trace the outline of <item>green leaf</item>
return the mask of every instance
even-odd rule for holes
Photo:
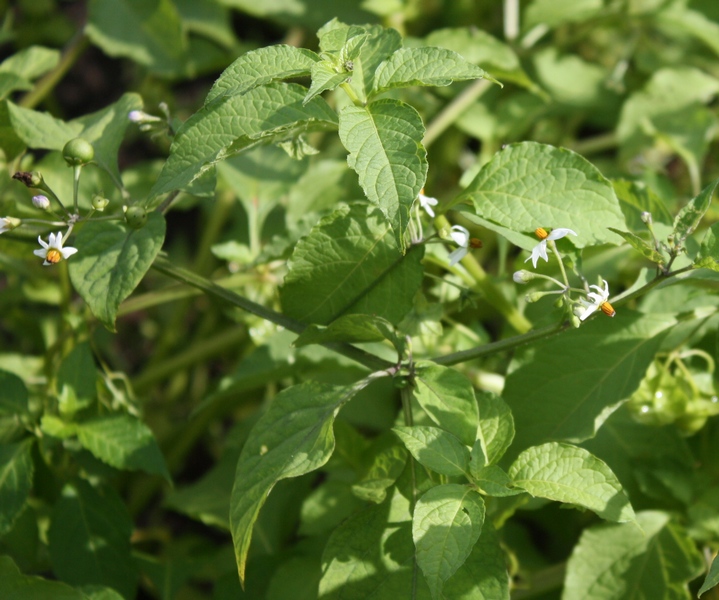
[[[93,585],[82,586],[81,589],[87,600],[123,600],[123,596],[113,589],[109,587]]]
[[[61,414],[70,416],[83,408],[90,406],[97,396],[96,384],[97,374],[94,359],[88,343],[80,343],[65,358],[58,369],[57,382],[57,387],[59,391],[58,407]]]
[[[85,595],[62,582],[50,581],[39,577],[23,575],[9,556],[0,556],[0,597],[15,600],[86,600]]]
[[[286,45],[274,45],[245,53],[227,67],[213,85],[205,101],[206,105],[224,96],[240,95],[256,87],[280,80],[310,75],[311,69],[320,59],[315,53],[309,50]]]
[[[16,375],[4,370],[0,370],[0,400],[0,416],[14,416],[28,411],[28,392],[23,381]]]
[[[346,314],[375,314],[393,324],[398,324],[412,308],[414,295],[422,283],[423,273],[422,264],[423,246],[413,246],[407,254],[402,256],[389,226],[381,212],[365,204],[356,204],[349,207],[342,207],[320,221],[307,236],[299,241],[289,262],[289,271],[280,290],[280,297],[285,314],[300,321],[325,325]]]
[[[38,46],[30,46],[18,52],[4,60],[0,65],[0,73],[11,73],[19,76],[27,80],[33,80],[43,75],[52,69],[58,64],[61,55],[59,50]]]
[[[120,497],[109,487],[96,489],[83,480],[77,480],[63,488],[62,497],[53,507],[48,535],[48,548],[54,572],[62,579],[74,585],[96,584],[109,586],[122,593],[125,598],[134,597],[137,587],[138,573],[131,552],[130,538],[133,527],[132,521]]]
[[[165,234],[165,220],[159,212],[151,212],[144,228],[129,230],[119,223],[106,221],[89,223],[84,226],[74,242],[79,251],[69,262],[70,278],[75,288],[85,301],[94,315],[109,329],[114,331],[117,311],[121,302],[130,295],[149,269],[162,246]]]
[[[160,475],[170,482],[171,478],[159,447],[151,430],[141,421],[128,415],[120,414],[113,414],[92,419],[76,424],[78,439],[83,446],[99,459],[118,469],[142,470],[148,473]]]
[[[606,8],[601,0],[534,0],[527,8],[523,27],[530,28],[540,25],[552,28],[562,24],[585,21],[601,13]]]
[[[420,86],[448,86],[454,81],[460,81],[485,78],[491,79],[484,70],[468,61],[454,51],[442,48],[424,47],[420,48],[400,48],[378,67],[374,81],[374,92],[378,92],[397,87]]]
[[[20,90],[26,91],[31,90],[33,86],[30,81],[14,73],[6,73],[0,72],[0,99],[6,99],[12,92]]]
[[[661,512],[648,511],[637,514],[637,525],[600,524],[585,530],[568,561],[563,600],[618,600],[628,598],[690,598],[686,584],[703,571],[703,561],[693,542],[686,535],[682,528],[670,521],[669,515]]]
[[[316,98],[305,106],[302,102],[307,88],[295,84],[272,83],[249,90],[245,94],[225,96],[204,106],[181,126],[174,138],[168,159],[150,195],[154,196],[181,188],[188,185],[217,162],[234,155],[255,144],[289,139],[300,133],[308,131],[334,129],[337,125],[337,117],[324,100]]]
[[[381,64],[396,51],[402,47],[402,38],[397,30],[384,28],[378,25],[372,25],[362,28],[366,36],[359,55],[353,62],[353,72],[350,84],[357,94],[361,102],[366,102],[375,88],[374,82],[378,68]]]
[[[694,264],[696,268],[707,268],[715,271],[719,271],[719,223],[714,223],[706,233],[702,241],[700,249]]]
[[[470,452],[454,435],[435,427],[421,426],[405,427],[400,426],[392,428],[416,460],[424,466],[438,473],[449,476],[466,476],[470,458]]]
[[[354,494],[351,486],[345,482],[329,480],[324,482],[304,499],[301,511],[301,522],[299,530],[300,535],[313,536],[331,532],[353,513],[367,505]]]
[[[694,198],[681,209],[677,215],[674,222],[674,236],[676,244],[682,244],[686,238],[694,232],[710,205],[716,188],[719,183],[718,178],[708,185]]]
[[[93,0],[89,6],[88,22],[85,28],[85,32],[92,42],[110,56],[117,57],[126,57],[156,73],[167,76],[182,74],[187,46],[187,38],[178,12],[171,0],[156,0],[150,4],[142,0]]]
[[[310,102],[314,97],[323,92],[329,90],[333,90],[351,78],[353,72],[343,70],[340,66],[340,71],[334,63],[328,61],[322,61],[313,64],[311,72],[312,82],[307,94],[304,99],[304,104]]]
[[[612,184],[619,201],[627,223],[627,228],[631,231],[646,231],[646,225],[642,219],[642,213],[647,212],[651,214],[653,222],[671,224],[673,219],[662,199],[649,187],[642,182],[623,180],[612,180]]]
[[[319,46],[322,52],[337,54],[345,47],[350,40],[357,37],[366,38],[366,28],[358,25],[347,25],[335,18],[325,24],[318,30],[317,34],[319,41]]]
[[[389,433],[378,437],[364,454],[364,461],[369,456],[370,464],[357,483],[351,486],[352,493],[358,498],[369,502],[380,503],[385,500],[388,488],[392,486],[403,471],[407,461],[407,453],[403,446],[399,444],[393,435]]]
[[[268,495],[277,482],[286,478],[299,476],[317,469],[326,463],[334,449],[333,421],[340,408],[356,394],[367,383],[363,381],[351,387],[342,387],[310,382],[288,388],[276,396],[267,411],[255,425],[243,449],[237,465],[231,501],[230,521],[240,579],[244,583],[246,564],[253,526]]]
[[[436,600],[443,598],[442,589],[445,582],[464,564],[480,535],[485,515],[484,501],[477,492],[465,486],[456,484],[447,484],[431,488],[418,501],[414,509],[412,533],[417,552],[416,559],[429,585],[432,598]]]
[[[328,326],[310,325],[301,333],[294,343],[296,347],[312,344],[322,344],[330,342],[344,342],[351,343],[374,342],[389,340],[394,344],[399,341],[391,323],[385,319],[374,315],[350,314],[342,316],[331,322]]]
[[[511,372],[506,379],[503,397],[511,408],[517,432],[511,450],[515,453],[530,446],[550,440],[564,440],[577,442],[590,438],[612,412],[636,390],[668,331],[674,323],[673,315],[643,315],[622,310],[612,319],[594,319],[581,327],[535,345],[533,357]]]
[[[79,136],[82,131],[82,125],[76,121],[67,122],[57,119],[46,113],[36,111],[18,106],[11,102],[7,102],[8,112],[13,130],[28,147],[33,148],[56,150],[62,150],[65,143],[71,139]]]
[[[635,521],[634,512],[615,475],[605,463],[582,448],[565,444],[551,442],[529,448],[521,453],[509,469],[509,476],[513,481],[515,486],[524,490],[534,496],[576,505],[589,509],[604,519],[620,522]]]
[[[512,480],[505,471],[496,465],[490,465],[472,473],[472,479],[477,486],[480,492],[490,496],[499,497],[503,497],[516,495],[524,493],[524,489],[516,489]]]
[[[414,394],[420,405],[435,423],[455,436],[465,445],[472,446],[477,438],[477,431],[479,420],[477,403],[471,382],[464,375],[453,369],[437,365],[428,361],[417,361],[416,366],[415,388]]]
[[[491,465],[499,461],[511,444],[515,434],[513,417],[511,410],[501,397],[491,392],[478,392],[476,396],[479,413],[479,427],[478,434],[487,460],[487,464]]]
[[[719,556],[715,556],[712,562],[711,566],[701,587],[698,593],[699,598],[703,593],[713,588],[719,584]]]
[[[408,225],[410,208],[424,185],[428,168],[426,154],[422,141],[425,131],[420,115],[414,108],[400,101],[387,99],[374,102],[367,106],[348,106],[339,113],[339,133],[341,141],[349,153],[347,164],[358,173],[360,183],[368,199],[382,210],[392,226],[401,247],[404,248],[404,233]]]
[[[630,232],[622,231],[618,229],[610,227],[609,230],[619,235],[623,238],[636,250],[643,256],[653,262],[659,265],[665,264],[665,258],[646,241],[638,236]]]
[[[537,227],[570,228],[579,235],[570,239],[578,247],[604,243],[617,243],[617,237],[608,231],[607,227],[625,228],[624,219],[611,183],[587,160],[571,151],[533,142],[510,144],[495,155],[480,171],[468,188],[456,201],[470,200],[483,218],[516,231],[534,231]]]
[[[24,509],[26,501],[32,486],[33,474],[34,469],[31,454],[34,438],[28,438],[18,444],[0,445],[0,507],[0,537],[8,532],[16,519]]]

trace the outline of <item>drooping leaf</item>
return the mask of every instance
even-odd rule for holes
[[[688,204],[683,207],[677,215],[674,222],[674,232],[675,242],[680,244],[690,235],[694,232],[710,205],[716,188],[719,183],[719,179],[716,179],[702,190],[699,195],[692,199]]]
[[[309,50],[286,45],[275,45],[250,51],[244,54],[227,67],[213,85],[205,101],[205,106],[223,96],[240,95],[256,87],[280,80],[309,75],[313,65],[320,60],[316,54]]]
[[[719,584],[719,557],[715,556],[712,562],[711,566],[701,587],[698,593],[699,598],[707,591],[715,587]]]
[[[32,446],[34,442],[34,438],[28,438],[17,444],[0,445],[0,507],[0,537],[8,532],[16,519],[24,509],[32,485],[34,469],[31,454]]]
[[[368,199],[382,210],[390,223],[401,246],[404,250],[404,233],[408,225],[410,208],[424,185],[428,169],[426,154],[422,141],[425,131],[420,115],[413,107],[397,100],[383,99],[365,106],[348,106],[341,111],[339,117],[339,133],[341,141],[349,153],[347,164],[358,173],[360,183]]]
[[[323,61],[313,64],[311,73],[312,81],[311,85],[304,100],[305,104],[324,91],[333,90],[343,83],[349,80],[353,76],[351,72],[338,67],[330,61]]]
[[[578,442],[591,437],[611,413],[637,388],[662,341],[674,322],[673,315],[642,315],[621,309],[613,319],[595,319],[574,330],[536,345],[533,357],[508,375],[502,397],[511,407],[517,434],[510,450],[514,455],[524,448],[550,440],[562,440]]]
[[[337,125],[337,116],[321,98],[316,98],[306,105],[302,105],[306,88],[296,84],[271,83],[251,89],[244,94],[224,96],[216,101],[206,105],[183,124],[175,135],[168,159],[150,195],[156,196],[188,185],[217,162],[234,155],[255,144],[272,141],[282,141],[304,131],[334,129]]]
[[[445,583],[464,563],[481,534],[485,513],[484,501],[477,492],[466,486],[455,484],[446,484],[433,487],[418,500],[413,514],[412,533],[416,549],[416,559],[427,581],[433,600],[442,599],[442,589]]]
[[[700,574],[703,568],[703,561],[693,542],[686,535],[682,528],[672,522],[666,513],[648,511],[637,514],[638,527],[631,524],[600,524],[585,530],[568,563],[562,600],[622,600],[629,597],[640,598],[690,598],[686,584]]]
[[[643,256],[653,262],[659,265],[663,265],[665,262],[665,258],[646,241],[631,232],[624,231],[614,228],[609,228],[609,230],[619,235],[623,238],[636,250]]]
[[[616,477],[606,464],[584,449],[571,445],[551,442],[526,449],[517,458],[510,468],[508,474],[515,486],[528,492],[533,496],[576,505],[589,509],[605,519],[620,522],[635,521],[634,512]]]
[[[417,461],[424,466],[438,473],[449,476],[459,476],[466,475],[470,458],[470,451],[453,435],[436,427],[418,426],[407,427],[402,425],[393,429]]]
[[[624,219],[611,183],[587,160],[571,151],[533,142],[524,142],[509,145],[495,155],[480,171],[477,176],[456,201],[471,200],[478,214],[488,220],[516,231],[534,231],[537,227],[570,228],[578,234],[570,239],[578,247],[604,243],[617,243],[618,239],[607,227],[624,228]]]
[[[499,461],[511,444],[514,438],[514,422],[510,408],[499,395],[489,392],[477,392],[476,396],[479,412],[479,439],[482,443],[488,465],[491,465]]]
[[[39,46],[30,46],[19,51],[2,61],[0,65],[0,73],[10,73],[18,75],[27,80],[33,80],[43,75],[55,67],[60,59],[60,51],[56,49]]]
[[[77,480],[64,487],[61,498],[53,507],[48,535],[48,548],[54,572],[65,581],[75,585],[97,584],[111,586],[127,598],[134,597],[137,585],[138,573],[131,552],[130,538],[132,531],[132,521],[120,497],[109,487],[96,489],[84,480]]]
[[[114,330],[117,311],[121,302],[134,290],[150,267],[162,246],[165,234],[165,220],[159,212],[151,212],[145,226],[138,230],[128,229],[116,222],[105,221],[89,223],[82,228],[75,241],[78,251],[69,261],[69,271],[71,280],[75,288],[88,305],[95,316],[110,330]]]
[[[341,208],[322,220],[307,236],[299,241],[289,263],[289,271],[280,290],[280,297],[285,314],[303,322],[325,325],[346,314],[365,314],[376,315],[394,324],[398,324],[412,307],[412,300],[422,281],[423,271],[421,261],[424,247],[414,246],[403,257],[387,222],[379,211],[366,205],[354,205]]]
[[[304,474],[314,470],[325,464],[334,450],[333,421],[339,409],[357,393],[366,383],[361,383],[351,387],[344,387],[309,382],[288,388],[275,397],[270,407],[254,427],[243,449],[237,465],[231,501],[230,522],[240,580],[244,581],[247,557],[254,523],[269,493],[279,480]]]
[[[63,582],[51,581],[40,577],[23,575],[9,556],[0,556],[0,597],[17,600],[44,600],[48,599],[57,600],[86,600],[85,595]]]
[[[477,429],[479,422],[477,403],[471,382],[464,375],[453,369],[428,362],[418,361],[416,365],[416,373],[414,394],[418,402],[436,424],[453,434],[465,445],[472,446],[477,438]]]
[[[170,475],[159,447],[151,430],[139,419],[126,415],[117,413],[111,415],[98,417],[76,424],[76,432],[80,443],[96,457],[117,469],[142,470],[148,473],[160,475],[170,481]]]

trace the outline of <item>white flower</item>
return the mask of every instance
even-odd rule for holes
[[[63,247],[62,232],[56,234],[50,234],[48,243],[45,243],[38,235],[38,241],[43,249],[32,251],[35,255],[44,259],[43,266],[59,263],[63,259],[67,259],[78,251],[75,247]]]
[[[6,219],[7,218],[0,218],[0,234],[10,230],[9,224]]]
[[[4,233],[4,232],[13,230],[21,224],[20,220],[13,217],[4,217],[0,219],[0,234]]]
[[[160,122],[162,119],[153,115],[152,115],[140,110],[133,110],[128,113],[128,119],[133,123],[141,124],[143,123]]]
[[[470,237],[469,231],[465,228],[459,225],[455,225],[451,227],[450,236],[452,239],[459,247],[451,253],[450,252],[449,259],[450,261],[449,266],[453,266],[463,258],[468,252]]]
[[[588,286],[597,292],[589,292],[587,295],[588,300],[581,299],[582,309],[578,316],[581,321],[585,320],[598,309],[600,309],[609,316],[614,316],[615,312],[608,300],[609,295],[608,284],[606,280],[603,280],[603,287],[596,285]]]
[[[570,234],[576,236],[578,235],[573,230],[565,228],[556,228],[549,234],[542,228],[538,228],[534,233],[542,240],[533,249],[530,257],[525,260],[526,263],[530,258],[535,269],[537,265],[538,259],[541,258],[548,262],[547,247],[547,242],[556,240],[564,237]]]
[[[435,216],[434,209],[433,211],[432,206],[436,206],[438,203],[438,199],[424,195],[424,189],[419,192],[419,201],[422,208],[428,213],[430,217],[434,218]]]
[[[37,208],[41,210],[47,210],[50,206],[50,202],[48,198],[44,195],[35,195],[32,199],[32,204]]]

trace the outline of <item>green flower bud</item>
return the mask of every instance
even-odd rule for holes
[[[146,224],[148,217],[147,211],[142,206],[133,206],[129,207],[125,207],[125,218],[128,225],[131,229],[141,229]]]
[[[95,210],[99,211],[103,211],[108,205],[110,201],[99,194],[96,194],[92,199],[92,205]]]
[[[91,162],[94,158],[94,148],[89,142],[81,138],[74,138],[65,144],[62,153],[65,160],[69,166],[81,166]]]
[[[520,270],[513,273],[513,278],[514,282],[520,284],[524,284],[537,277],[535,274],[526,270]]]

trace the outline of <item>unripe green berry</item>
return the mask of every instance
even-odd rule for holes
[[[107,207],[109,203],[108,199],[97,193],[92,199],[92,206],[95,210],[99,211],[103,211]]]
[[[74,138],[65,144],[62,153],[64,158],[68,165],[73,166],[82,166],[92,161],[94,157],[94,148],[89,142],[81,138]]]
[[[141,229],[146,224],[148,217],[148,213],[143,207],[137,206],[126,207],[125,214],[125,218],[129,227],[133,229]]]

